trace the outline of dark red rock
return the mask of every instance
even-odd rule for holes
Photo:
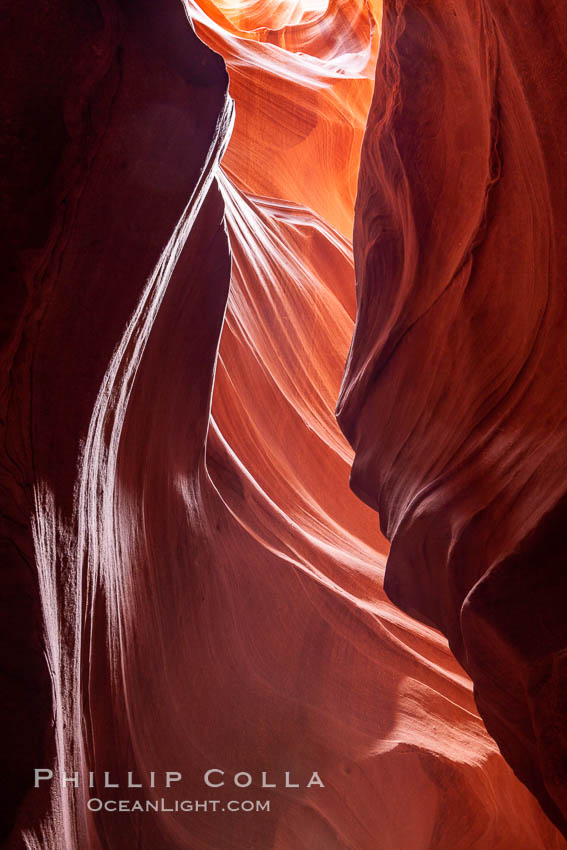
[[[554,823],[567,835],[567,635],[564,526],[567,483],[567,354],[565,349],[567,246],[567,175],[566,170],[567,10],[559,3],[480,0],[473,2],[391,2],[384,4],[383,32],[374,95],[362,152],[354,236],[358,307],[356,327],[338,409],[339,421],[356,452],[351,478],[353,490],[380,513],[381,527],[392,543],[384,583],[390,598],[405,611],[444,631],[457,657],[473,678],[477,704],[488,728],[516,773],[531,788]]]
[[[352,454],[334,421],[333,408],[352,327],[353,301],[350,232],[358,147],[370,94],[376,28],[368,4],[331,2],[326,12],[261,3],[231,22],[209,3],[189,4],[203,34],[228,59],[239,118],[218,185],[209,181],[230,127],[224,64],[192,35],[180,2],[102,2],[14,7],[10,81],[14,91],[10,214],[14,267],[24,283],[12,286],[5,327],[3,516],[10,566],[3,586],[13,588],[5,610],[8,705],[1,719],[13,782],[7,829],[35,765],[96,776],[92,789],[54,783],[24,796],[9,841],[10,850],[242,849],[313,850],[439,849],[563,850],[565,843],[497,752],[474,707],[471,685],[440,635],[400,612],[385,598],[381,584],[384,544],[372,515],[346,488]],[[193,800],[271,799],[270,812],[91,812],[87,798]],[[211,795],[202,774],[212,766],[226,771],[227,786]],[[171,795],[164,789],[163,772],[174,768],[184,775]],[[231,775],[250,770],[254,785],[237,790]],[[321,772],[326,788],[304,789],[313,769]],[[123,788],[127,770],[144,783],[139,792]],[[120,792],[102,787],[106,770],[121,782]],[[264,770],[279,783],[274,792],[260,788]],[[299,788],[281,788],[287,770],[301,781]],[[240,41],[237,27],[266,23]],[[229,239],[233,264],[229,304]]]
[[[3,586],[1,609],[2,701],[0,708],[2,794],[1,837],[6,837],[14,822],[16,810],[33,778],[33,769],[53,759],[51,684],[43,655],[45,650],[31,524],[37,486],[52,492],[59,516],[71,529],[77,520],[75,482],[81,452],[100,385],[113,352],[150,276],[198,181],[226,102],[228,78],[222,60],[198,40],[177,0],[163,2],[59,1],[51,3],[12,2],[4,12],[4,176],[2,212],[6,220],[4,258],[7,280],[3,295],[0,365],[2,452],[0,491]],[[229,272],[228,248],[222,229],[222,201],[213,187],[199,220],[198,237],[202,245],[216,240],[216,259],[206,267],[218,284],[211,309],[218,327],[224,311]],[[28,816],[46,801],[36,792],[28,803]],[[69,580],[69,564],[58,566],[61,589]],[[203,377],[210,385],[210,369]]]

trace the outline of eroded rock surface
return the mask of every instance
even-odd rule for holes
[[[18,283],[11,285],[3,365],[3,533],[11,555],[8,648],[6,751],[21,781],[5,818],[12,850],[182,850],[471,850],[563,850],[566,844],[498,752],[475,708],[471,684],[438,631],[401,612],[383,593],[382,578],[388,543],[377,531],[376,516],[347,489],[353,454],[333,416],[356,310],[351,233],[360,145],[371,100],[381,9],[365,3],[187,3],[202,43],[194,35],[178,2],[109,2],[14,6],[12,74],[15,115],[10,218]],[[270,800],[270,811],[89,811],[88,798],[137,800]],[[42,792],[26,789],[34,766],[51,767],[56,777]],[[94,775],[93,787],[59,786],[62,772]],[[222,167],[218,164],[232,127],[225,69],[226,60],[237,119]],[[207,768],[225,770],[226,786],[210,790],[202,780]],[[32,709],[35,738],[7,726]],[[404,438],[403,422],[381,422],[391,440]],[[233,774],[244,771],[254,777],[250,787],[235,787]],[[171,791],[163,787],[166,770],[183,774]],[[120,790],[103,788],[105,771],[122,784]],[[124,789],[129,770],[144,787]],[[305,787],[314,770],[326,787]],[[279,787],[262,789],[262,772]],[[298,787],[284,788],[286,771]],[[363,179],[374,183],[364,159]]]
[[[563,338],[566,318],[567,223],[565,153],[567,126],[565,117],[567,14],[560,3],[487,1],[479,2],[385,2],[383,37],[361,163],[354,239],[358,308],[356,328],[338,410],[340,422],[356,452],[351,485],[364,500],[379,511],[383,531],[392,542],[384,584],[390,598],[405,611],[439,628],[474,682],[477,706],[502,752],[560,829],[566,832],[567,638],[564,526],[567,461],[566,352]]]

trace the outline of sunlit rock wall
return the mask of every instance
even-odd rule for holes
[[[406,850],[492,848],[507,850],[558,850],[566,845],[500,755],[476,711],[471,684],[438,631],[398,611],[381,588],[388,543],[378,532],[376,515],[348,490],[353,453],[333,417],[356,311],[351,233],[361,144],[372,95],[381,10],[361,3],[186,5],[204,47],[193,34],[181,4],[147,3],[56,4],[40,16],[14,4],[13,19],[29,22],[25,50],[14,36],[12,81],[23,129],[15,133],[11,213],[18,280],[8,314],[2,375],[6,454],[2,476],[6,547],[12,552],[13,591],[7,610],[36,622],[11,643],[13,704],[6,707],[7,754],[22,776],[6,822],[12,848],[51,850],[189,848],[193,850]],[[271,810],[258,813],[201,812],[90,813],[87,798],[109,796],[102,786],[105,770],[122,779],[129,770],[143,783],[141,798],[159,799],[164,788],[151,788],[149,772],[181,771],[175,798],[197,800],[210,796],[201,776],[210,767],[253,774],[252,787],[214,792],[225,799],[271,799]],[[23,765],[25,722],[16,738],[7,723],[30,705],[41,686],[43,698]],[[33,766],[51,767],[56,778],[42,790],[28,789]],[[268,794],[259,787],[263,770],[280,786]],[[78,789],[58,781],[76,770],[83,776]],[[236,122],[225,154],[233,117],[222,56],[226,61]],[[315,769],[326,787],[304,788]],[[287,770],[301,787],[280,788]]]

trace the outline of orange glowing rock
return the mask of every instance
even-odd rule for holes
[[[90,3],[61,29],[62,1],[53,21],[26,16],[46,29],[45,89],[59,91],[60,36],[69,53],[63,102],[37,122],[42,132],[55,115],[62,124],[58,170],[48,188],[57,204],[43,213],[42,230],[20,253],[28,287],[24,308],[13,323],[3,374],[9,468],[2,482],[14,507],[6,537],[33,565],[37,585],[28,592],[43,616],[44,638],[35,637],[33,653],[45,649],[53,693],[54,735],[47,712],[37,721],[48,742],[36,767],[54,774],[47,796],[31,787],[12,821],[11,850],[85,850],[145,847],[196,850],[428,850],[520,850],[565,850],[565,842],[498,752],[475,708],[471,683],[438,631],[401,612],[385,595],[382,584],[389,542],[378,532],[376,515],[347,488],[354,455],[333,415],[354,326],[356,307],[351,236],[361,146],[372,95],[382,9],[363,2],[306,3],[184,4],[204,45],[197,40],[177,2],[109,2],[90,18]],[[383,407],[373,402],[391,467],[411,430],[399,417],[413,401],[394,383]],[[344,408],[342,422],[357,452],[355,464],[375,463],[377,442],[360,410]],[[104,776],[139,777],[141,807],[107,808]],[[364,367],[373,335],[362,335],[364,284],[359,289],[359,320],[342,400],[350,393],[353,363]],[[361,192],[357,250],[358,270],[374,243],[361,244],[360,227],[375,236],[370,193]],[[214,810],[198,808],[212,796],[203,776],[227,776]],[[361,178],[374,180],[369,155],[374,135],[372,111]],[[228,804],[269,800],[268,809],[234,813]],[[393,545],[395,498],[382,518]],[[447,449],[424,439],[430,464]],[[180,776],[165,791],[146,777]],[[92,786],[57,781],[74,775],[94,777]],[[411,454],[398,486],[414,476]],[[35,91],[40,67],[21,89]],[[366,432],[368,457],[357,444]],[[275,775],[285,787],[269,788]]]

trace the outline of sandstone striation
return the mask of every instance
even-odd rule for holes
[[[476,704],[504,756],[564,834],[567,830],[566,764],[567,706],[564,546],[560,529],[564,524],[567,462],[566,357],[563,338],[566,315],[567,224],[565,154],[567,131],[565,116],[567,17],[563,6],[553,3],[483,0],[479,2],[386,2],[375,90],[362,152],[354,237],[357,284],[357,321],[338,409],[340,423],[356,452],[351,484],[360,497],[379,511],[382,530],[392,543],[384,581],[388,595],[401,609],[440,629],[474,682]]]
[[[48,7],[11,3],[9,175],[10,269],[2,354],[2,530],[9,598],[2,608],[6,700],[0,718],[9,784],[3,827],[9,850],[485,850],[564,850],[566,843],[501,755],[478,714],[471,680],[449,650],[443,629],[477,685],[477,701],[487,720],[494,705],[524,742],[516,679],[502,702],[492,700],[533,650],[529,601],[551,605],[550,585],[538,584],[529,564],[561,534],[550,508],[559,501],[559,457],[545,485],[538,467],[560,446],[559,403],[549,388],[548,408],[528,406],[533,371],[558,332],[557,291],[544,312],[525,251],[551,251],[553,228],[542,230],[541,162],[531,144],[503,153],[504,121],[533,141],[524,101],[505,85],[512,111],[484,115],[500,67],[518,67],[504,56],[504,24],[460,9],[444,33],[445,12],[387,5],[375,98],[370,112],[381,19],[380,6],[361,2],[243,3],[57,0]],[[503,564],[463,620],[460,645],[451,626],[456,590],[490,559]],[[504,192],[496,253],[484,245],[508,160],[534,189],[533,208]],[[552,712],[548,729],[558,729],[554,681],[543,665],[530,693]],[[449,534],[433,511],[450,525],[462,571],[430,577]],[[357,457],[338,427],[334,411],[355,320],[355,262],[359,278],[357,327],[342,398],[341,419]],[[533,577],[529,600],[517,584],[516,620],[487,616],[508,607],[510,571]],[[519,290],[481,273],[462,304],[476,252],[507,281],[514,261]],[[411,187],[422,185],[403,163],[405,143],[411,165],[428,177],[420,221],[412,224]],[[510,421],[482,430],[498,412],[498,382],[511,382]],[[538,644],[548,660],[561,627],[558,615]],[[269,810],[230,812],[228,802],[270,800]],[[351,238],[361,142],[366,128],[359,187],[354,259]],[[504,240],[507,209],[517,209],[518,241]],[[401,144],[391,129],[405,103],[411,112]],[[130,800],[121,813],[91,806],[90,800]],[[409,97],[402,90],[404,58],[416,72]],[[352,460],[356,489],[372,503],[366,507],[347,487]],[[410,614],[390,602],[382,587],[387,556],[390,593]],[[549,144],[558,112],[541,121]],[[46,771],[40,789],[31,788],[34,767]],[[436,44],[446,64],[425,62]],[[525,316],[525,337],[515,336],[518,316]],[[379,534],[373,506],[379,508],[386,537]],[[466,452],[467,429],[481,416]],[[217,799],[221,807],[205,809],[195,803]],[[490,347],[501,371],[490,373]],[[532,419],[512,420],[516,406]],[[191,812],[170,805],[190,800]],[[211,789],[206,775],[226,783]]]

